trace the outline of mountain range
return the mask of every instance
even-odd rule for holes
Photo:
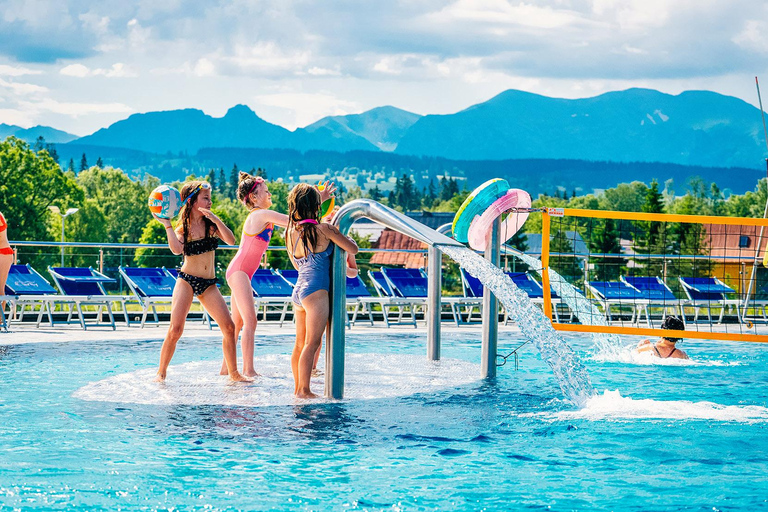
[[[540,158],[627,162],[663,162],[683,165],[761,167],[766,154],[759,109],[739,99],[707,91],[687,91],[675,96],[647,89],[630,89],[582,99],[553,98],[516,90],[508,90],[486,101],[453,114],[422,116],[390,106],[376,108],[360,114],[326,117],[308,126],[291,131],[262,119],[246,105],[233,106],[223,117],[216,118],[196,109],[189,109],[136,114],[73,142],[80,145],[125,148],[155,153],[194,153],[203,148],[244,148],[346,151],[393,151],[402,155],[435,156],[460,160],[492,160]]]
[[[11,135],[32,144],[41,136],[49,143],[63,144],[74,140],[79,137],[70,133],[45,126],[36,126],[26,129],[15,125],[11,125],[0,123],[0,141]]]

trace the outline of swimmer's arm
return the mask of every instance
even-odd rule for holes
[[[340,248],[350,254],[355,255],[358,253],[359,249],[355,241],[349,237],[342,235],[336,227],[328,224],[323,224],[325,233],[328,238]]]
[[[180,234],[176,232],[173,228],[170,220],[161,218],[157,216],[153,213],[153,217],[158,221],[165,226],[166,236],[167,234],[168,244],[170,249],[173,254],[178,255],[183,254],[183,247],[182,238],[180,238]]]

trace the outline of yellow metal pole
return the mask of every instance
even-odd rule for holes
[[[552,316],[551,290],[548,270],[549,264],[550,242],[550,218],[548,212],[542,211],[542,252],[541,257],[542,267],[542,283],[544,299],[543,307],[545,315],[551,320]]]

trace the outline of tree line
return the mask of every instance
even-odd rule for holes
[[[10,136],[0,144],[0,209],[9,220],[11,240],[59,241],[62,219],[47,208],[54,205],[64,210],[75,206],[81,211],[67,219],[65,236],[68,241],[112,243],[165,243],[165,235],[161,225],[152,219],[147,208],[147,196],[161,182],[150,174],[135,180],[119,169],[95,165],[76,171],[62,168],[51,154],[53,148],[44,144],[31,145]],[[749,217],[761,217],[768,195],[766,180],[762,178],[753,191],[725,196],[716,184],[694,177],[677,194],[673,180],[667,180],[662,188],[655,180],[650,185],[640,182],[625,183],[598,193],[575,196],[571,194],[541,195],[534,200],[533,207],[562,207],[586,209]],[[706,253],[705,234],[699,225],[649,225],[592,219],[577,219],[573,224],[561,226],[561,231],[577,231],[588,245],[590,253],[616,254],[616,258],[593,258],[595,277],[601,280],[613,280],[628,268],[629,259],[621,253],[620,240],[630,240],[636,253],[701,254]],[[358,186],[342,192],[341,202],[367,196],[399,210],[456,211],[469,193],[462,182],[445,175],[420,187],[410,175],[402,174],[388,193],[375,186],[364,193]],[[213,185],[214,211],[239,234],[248,211],[235,199],[237,164],[231,170],[211,169],[201,177]],[[166,250],[145,248],[134,252],[108,251],[106,266],[129,265],[174,266],[179,260]],[[280,180],[268,181],[276,211],[287,211],[287,200],[290,184]],[[50,263],[57,250],[23,249],[25,263]],[[573,258],[553,258],[553,266],[567,275],[584,274]],[[68,251],[68,265],[95,265],[94,252]],[[573,253],[573,244],[565,237],[554,237],[552,252]],[[523,228],[526,233],[541,233],[541,216],[531,215]],[[283,252],[269,251],[270,264],[285,269],[289,264]],[[653,273],[658,262],[637,259],[635,269]],[[224,270],[233,254],[223,250],[216,263]],[[525,234],[521,232],[512,243],[525,250]],[[266,168],[256,167],[249,171],[269,179]],[[281,235],[277,232],[273,244],[282,245]],[[699,266],[689,270],[704,273],[707,267]],[[197,178],[191,174],[184,181]],[[178,189],[183,182],[173,182]]]

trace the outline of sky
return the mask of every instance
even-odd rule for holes
[[[194,107],[218,118],[236,104],[246,104],[265,120],[294,130],[326,116],[357,113],[387,104],[420,114],[450,114],[487,100],[506,89],[518,89],[553,97],[580,98],[632,87],[648,87],[674,95],[686,90],[711,90],[757,104],[754,76],[764,78],[768,96],[768,3],[742,0],[533,0],[526,2],[498,0],[316,0],[234,1],[126,0],[0,0],[0,122],[25,127],[42,124],[83,136],[136,113]]]

